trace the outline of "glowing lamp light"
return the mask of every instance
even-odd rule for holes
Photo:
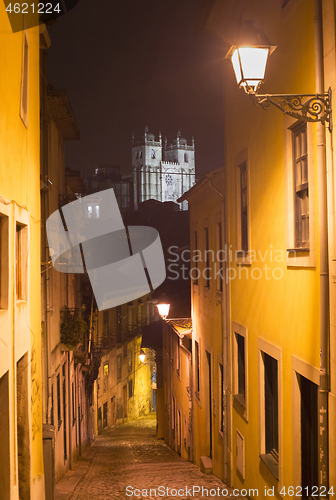
[[[269,50],[265,48],[249,47],[239,47],[234,50],[231,58],[237,82],[239,86],[248,87],[252,88],[255,93],[260,84],[264,79]]]
[[[257,106],[261,106],[264,110],[268,110],[271,104],[287,115],[297,119],[299,118],[305,122],[321,123],[328,126],[330,133],[332,130],[332,91],[330,86],[327,92],[311,94],[262,94],[258,93],[259,85],[264,82],[268,57],[277,47],[272,45],[262,29],[256,26],[254,21],[246,21],[240,24],[235,43],[229,50],[225,57],[231,60],[237,82],[239,87],[244,89],[245,91]]]
[[[164,319],[166,319],[169,313],[170,305],[171,304],[164,303],[160,303],[162,304],[157,304],[158,311],[160,316]]]
[[[146,355],[143,349],[141,349],[139,356],[140,362],[144,363],[145,359],[146,359]]]
[[[276,47],[272,45],[262,30],[256,27],[254,21],[247,21],[242,24],[238,37],[238,43],[232,46],[226,56],[226,58],[230,58],[232,63],[238,85],[243,88],[248,93],[255,93],[264,79],[268,57],[275,49]]]

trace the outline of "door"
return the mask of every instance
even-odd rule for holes
[[[127,385],[123,386],[123,418],[127,418]]]
[[[209,435],[209,457],[212,458],[212,386],[211,379],[212,381],[211,362],[211,354],[207,351],[206,350],[206,354],[208,369],[208,405],[207,403],[208,411],[208,419],[209,425],[208,429]]]
[[[319,485],[318,478],[318,386],[304,377],[300,375],[301,407],[301,460],[302,482],[302,498],[311,498],[313,487]]]

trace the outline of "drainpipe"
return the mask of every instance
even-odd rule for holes
[[[230,397],[230,390],[229,386],[230,382],[229,374],[230,368],[229,342],[228,333],[228,320],[226,312],[229,311],[229,294],[228,285],[225,280],[226,272],[224,272],[223,281],[222,304],[222,326],[223,330],[222,341],[222,352],[223,374],[223,389],[224,421],[223,443],[224,453],[224,479],[228,485],[231,481],[230,478],[231,474],[227,451],[229,439],[228,433],[229,425]],[[222,247],[224,250],[227,238],[226,236],[225,213],[225,198],[223,193],[212,184],[212,174],[207,174],[208,185],[220,196],[222,203],[221,215],[222,233]],[[222,272],[226,270],[227,261],[225,259]]]
[[[329,475],[328,464],[329,459],[328,452],[328,403],[329,381],[329,286],[328,259],[328,226],[327,203],[326,162],[325,127],[319,122],[317,126],[318,160],[318,183],[319,217],[320,260],[319,264],[320,270],[320,382],[318,396],[318,449],[319,471],[319,487],[324,486],[328,492]],[[315,56],[316,80],[316,93],[324,93],[323,60],[323,38],[322,15],[322,0],[314,0]]]

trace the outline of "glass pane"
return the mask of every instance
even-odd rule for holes
[[[307,133],[306,128],[301,134],[301,154],[302,156],[307,154]]]
[[[242,209],[245,209],[247,206],[246,194],[246,190],[244,190],[241,195],[242,197]]]
[[[241,169],[241,188],[244,189],[246,188],[246,171],[245,169]]]
[[[266,65],[268,56],[268,49],[263,48],[247,47],[240,47],[239,52],[243,73],[243,77],[247,80],[251,79],[260,81],[264,78]]]
[[[307,158],[303,158],[301,162],[301,167],[302,183],[308,182],[308,173]]]
[[[295,159],[296,159],[300,158],[301,154],[301,147],[300,134],[296,134],[295,137]]]
[[[302,184],[301,169],[301,161],[298,161],[296,164],[296,177],[295,182],[296,186],[300,186]]]

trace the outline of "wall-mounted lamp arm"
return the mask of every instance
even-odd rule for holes
[[[322,122],[322,124],[328,123],[328,127],[330,132],[332,131],[332,120],[331,97],[331,88],[329,88],[327,93],[321,94],[287,94],[282,95],[272,94],[257,94],[251,89],[247,88],[246,91],[256,105],[260,106],[265,110],[269,109],[271,104],[281,110],[284,114],[309,122]]]

